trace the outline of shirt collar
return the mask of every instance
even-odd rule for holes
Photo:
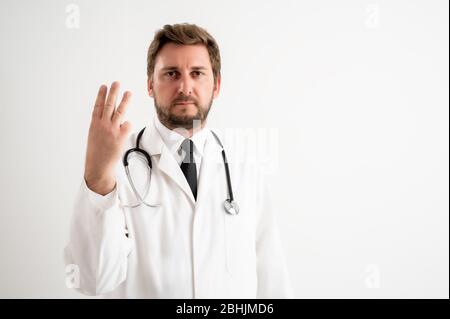
[[[179,133],[175,131],[168,128],[161,123],[157,115],[154,115],[154,124],[161,137],[163,141],[170,151],[173,154],[178,151],[185,137]],[[195,150],[197,150],[201,157],[203,155],[204,147],[209,129],[205,126],[200,130],[194,133],[192,137],[190,138],[193,142]]]

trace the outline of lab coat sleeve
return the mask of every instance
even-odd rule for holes
[[[257,298],[292,298],[292,290],[287,266],[285,260],[283,246],[281,240],[273,203],[271,199],[271,195],[269,186],[261,174],[259,180],[259,193],[257,197],[258,209],[256,232],[256,246],[257,268]]]
[[[96,193],[88,188],[83,177],[75,202],[70,227],[69,240],[64,253],[66,265],[77,266],[79,276],[78,285],[73,287],[82,293],[89,295],[101,295],[113,291],[126,279],[127,265],[127,257],[131,250],[131,243],[126,234],[126,227],[124,213],[119,204],[117,185],[112,192],[104,196]]]

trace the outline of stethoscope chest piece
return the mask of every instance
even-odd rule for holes
[[[227,199],[224,202],[224,207],[227,213],[228,213],[231,215],[237,215],[239,212],[239,207],[237,203],[233,200]]]
[[[127,150],[123,158],[123,162],[128,180],[135,196],[139,203],[132,205],[122,205],[125,207],[129,207],[133,208],[144,204],[150,207],[157,207],[162,205],[160,204],[150,204],[145,202],[146,197],[149,192],[151,181],[152,167],[152,163],[150,155],[144,150],[140,148],[140,141],[145,129],[145,126],[139,133],[136,140],[136,147],[131,149]],[[128,155],[134,152],[138,153],[144,156],[146,160],[148,165],[149,177],[149,181],[143,197],[139,193],[136,188],[131,177],[130,172],[128,166]],[[225,151],[221,142],[217,135],[212,131],[211,132],[222,149],[222,154],[226,177],[229,198],[225,199],[224,206],[226,212],[231,215],[239,215],[239,206],[234,200],[229,169],[228,165],[228,161],[226,157]]]

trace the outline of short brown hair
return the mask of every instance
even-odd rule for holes
[[[152,77],[154,70],[156,57],[158,53],[166,43],[173,43],[183,45],[190,45],[201,44],[205,45],[208,51],[213,72],[214,78],[214,82],[216,82],[218,77],[220,77],[221,61],[219,49],[218,45],[214,38],[204,29],[194,24],[182,23],[183,24],[166,25],[161,29],[156,32],[154,38],[149,47],[147,57],[147,74],[148,78]]]

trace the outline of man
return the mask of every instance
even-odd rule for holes
[[[66,263],[77,268],[76,289],[85,294],[121,298],[285,298],[291,296],[287,272],[275,220],[266,189],[256,170],[250,165],[230,163],[228,181],[222,150],[228,151],[205,125],[213,100],[219,95],[221,81],[219,48],[215,40],[206,30],[191,24],[167,25],[157,32],[149,48],[147,61],[148,93],[154,100],[157,115],[140,135],[136,133],[129,135],[131,128],[129,122],[122,122],[131,94],[127,90],[116,108],[119,83],[114,81],[108,93],[105,85],[100,87],[92,115],[87,147],[85,172],[75,204],[68,244],[65,251]],[[139,166],[139,153],[129,155],[129,177],[122,163],[125,151],[138,146],[148,153],[152,168],[149,177],[146,156],[140,156],[145,162]],[[224,200],[230,197],[229,185],[239,208],[238,214],[230,214],[224,207]]]

